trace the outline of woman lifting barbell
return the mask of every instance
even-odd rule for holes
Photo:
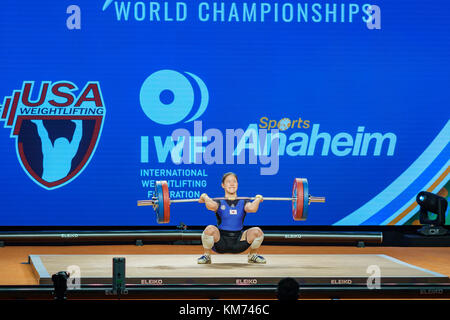
[[[244,220],[247,213],[253,213],[258,211],[259,205],[263,200],[262,195],[257,195],[253,201],[246,199],[237,199],[238,180],[236,173],[228,172],[223,175],[221,185],[225,192],[225,196],[226,200],[213,200],[205,193],[201,195],[199,202],[204,203],[207,209],[215,212],[217,220],[217,226],[209,225],[204,230],[201,237],[204,250],[204,254],[197,260],[199,264],[211,264],[211,250],[220,253],[240,253],[250,248],[248,256],[248,262],[264,264],[267,261],[262,256],[257,254],[257,250],[262,244],[264,237],[263,231],[258,227],[254,227],[244,231],[243,226]]]

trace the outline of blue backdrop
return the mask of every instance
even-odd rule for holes
[[[421,190],[439,192],[448,180],[450,152],[449,94],[450,76],[450,23],[446,13],[450,8],[448,1],[376,1],[372,6],[366,1],[170,1],[101,0],[19,1],[2,1],[0,13],[0,146],[2,151],[0,177],[0,225],[148,226],[157,225],[151,207],[136,207],[137,200],[151,198],[155,180],[168,180],[172,198],[198,197],[203,191],[212,196],[223,196],[220,180],[223,172],[234,171],[239,177],[239,195],[290,196],[294,177],[308,178],[311,195],[326,197],[326,204],[310,204],[308,221],[293,222],[289,202],[263,202],[258,213],[247,216],[246,225],[365,225],[405,224],[416,211],[415,196]],[[215,216],[200,204],[172,204],[172,224],[204,225],[215,223]],[[279,151],[264,153],[263,142],[279,141]],[[82,120],[82,138],[80,143],[75,138],[75,119]],[[243,134],[243,158],[238,158],[239,133]],[[58,137],[61,144],[73,148],[74,154],[59,148]],[[261,146],[255,157],[251,155],[255,142]],[[282,120],[279,127],[269,130],[267,125]],[[40,134],[36,120],[43,120],[44,130]]]

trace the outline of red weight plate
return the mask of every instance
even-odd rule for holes
[[[304,220],[303,216],[304,202],[303,203],[304,196],[304,192],[302,180],[300,178],[296,178],[293,183],[292,198],[295,198],[295,200],[292,200],[292,211],[293,219],[296,221]]]
[[[303,187],[303,207],[301,219],[303,221],[307,219],[309,206],[309,190],[308,183],[307,179],[303,178],[299,180],[301,180]]]
[[[162,223],[169,223],[170,221],[170,197],[169,192],[168,185],[167,181],[161,181],[161,183],[163,194],[164,203],[163,207],[164,213],[164,219]]]

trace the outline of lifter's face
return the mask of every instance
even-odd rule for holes
[[[223,187],[226,193],[226,194],[230,194],[232,195],[236,194],[238,187],[238,183],[236,177],[232,175],[228,175],[230,176],[227,176],[222,184],[222,189]]]

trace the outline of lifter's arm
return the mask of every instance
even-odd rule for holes
[[[248,213],[253,213],[257,212],[259,208],[259,204],[263,201],[263,197],[260,195],[256,195],[255,198],[255,200],[246,204],[244,210]]]
[[[39,137],[41,138],[41,141],[43,150],[47,150],[51,148],[52,146],[52,144],[47,131],[43,123],[43,120],[29,120],[36,125]]]
[[[83,121],[81,120],[72,120],[72,121],[75,125],[75,129],[73,135],[70,145],[72,150],[73,156],[77,153],[82,136],[82,134],[83,128],[82,130],[83,125]]]
[[[215,201],[210,198],[206,193],[204,193],[200,196],[199,201],[199,203],[205,203],[205,205],[207,209],[215,212],[218,210],[219,206],[219,204]]]

